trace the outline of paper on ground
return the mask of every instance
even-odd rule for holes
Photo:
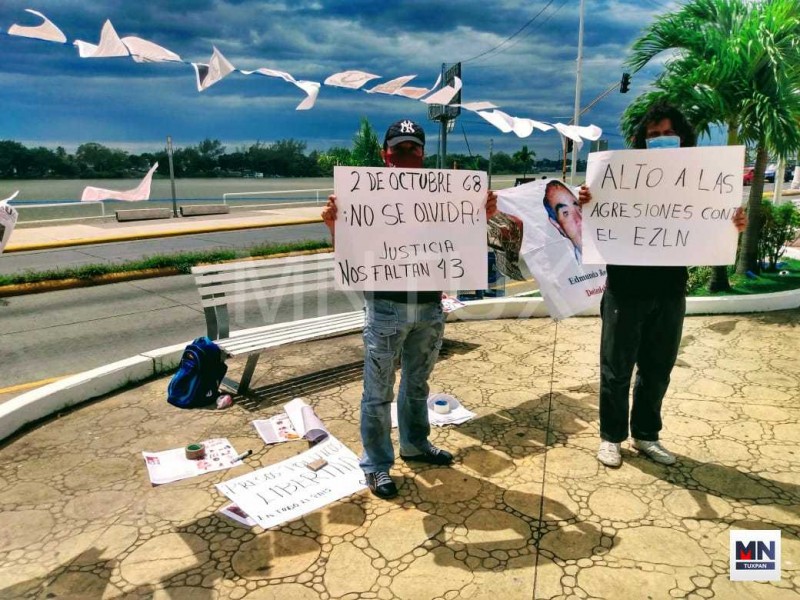
[[[288,415],[283,413],[264,420],[255,420],[252,422],[256,430],[262,439],[266,444],[272,444],[302,439],[294,428]]]
[[[462,302],[455,297],[450,297],[448,296],[442,299],[442,307],[444,313],[448,313],[453,312],[466,306],[466,304]]]
[[[295,398],[284,406],[285,412],[264,420],[256,420],[252,422],[265,444],[272,444],[295,440],[303,438],[311,442],[316,443],[328,436],[329,432],[310,406],[302,398]]]
[[[458,425],[474,418],[477,414],[468,410],[454,397],[451,395],[440,393],[430,395],[427,401],[428,409],[429,424],[441,427],[447,425]],[[450,412],[447,414],[436,413],[433,409],[434,402],[440,399],[447,399],[450,406]],[[397,407],[397,403],[393,402],[390,409],[391,423],[392,428],[398,427]]]
[[[297,456],[216,485],[217,489],[232,501],[261,527],[265,529],[291,521],[365,488],[364,477],[355,454],[332,435],[326,440]],[[313,471],[306,466],[317,459],[324,459],[328,465],[317,471]]]
[[[218,512],[240,524],[250,527],[257,525],[256,521],[251,518],[240,508],[235,504],[231,503],[219,509]]]
[[[204,459],[196,460],[190,460],[185,457],[185,447],[158,452],[142,452],[147,467],[150,480],[154,485],[164,484],[204,474],[210,472],[229,468],[235,464],[238,454],[228,440],[224,438],[215,438],[201,442],[205,445],[206,453]]]
[[[432,425],[441,426],[452,424],[453,425],[461,424],[475,417],[475,413],[468,410],[452,395],[441,393],[430,395],[427,400],[429,420]],[[447,400],[451,411],[447,414],[436,413],[433,408],[436,400]]]

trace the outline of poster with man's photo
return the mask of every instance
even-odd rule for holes
[[[599,304],[606,281],[605,265],[582,265],[582,214],[576,191],[556,179],[534,181],[518,186],[497,191],[499,214],[489,222],[489,243],[496,251],[498,268],[506,275],[514,279],[523,279],[518,260],[522,260],[539,285],[542,296],[551,316],[557,320],[574,315]]]
[[[18,211],[8,203],[17,196],[19,192],[15,192],[12,196],[0,201],[0,255],[4,250],[14,229],[18,218]]]

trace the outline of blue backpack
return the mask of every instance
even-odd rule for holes
[[[168,388],[168,403],[180,408],[192,408],[209,404],[215,402],[219,394],[219,388],[222,380],[227,371],[227,366],[224,362],[221,349],[211,340],[207,337],[199,337],[185,348],[178,370],[170,381]]]

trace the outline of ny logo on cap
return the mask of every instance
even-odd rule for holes
[[[400,129],[401,133],[415,133],[414,123],[409,120],[405,120],[400,123]]]

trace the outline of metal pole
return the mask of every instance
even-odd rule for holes
[[[487,178],[488,180],[487,185],[490,190],[491,188],[492,173],[493,151],[493,138],[490,138],[489,153],[488,174]]]
[[[447,168],[446,163],[447,128],[448,121],[444,116],[441,120],[441,126],[440,133],[441,137],[440,154],[439,158],[440,168]]]
[[[776,164],[775,177],[774,181],[773,202],[776,206],[782,203],[782,191],[784,175],[784,162],[783,158],[779,158]]]
[[[442,112],[440,116],[440,125],[439,148],[438,168],[445,168],[447,124],[446,113],[446,105],[442,105]],[[445,78],[446,63],[442,63],[441,68],[441,86],[444,87],[445,83],[444,76]]]
[[[171,136],[167,136],[167,148],[171,186],[171,190],[173,210],[173,216],[178,218],[178,212],[177,208],[175,183],[173,161],[173,148]]]
[[[578,53],[576,67],[576,84],[575,101],[574,116],[573,120],[575,125],[579,125],[580,111],[581,81],[583,44],[584,30],[584,0],[581,0],[579,12],[579,22]],[[575,185],[574,181],[577,167],[577,160],[579,152],[578,143],[573,144],[572,160],[570,176],[570,185]]]

